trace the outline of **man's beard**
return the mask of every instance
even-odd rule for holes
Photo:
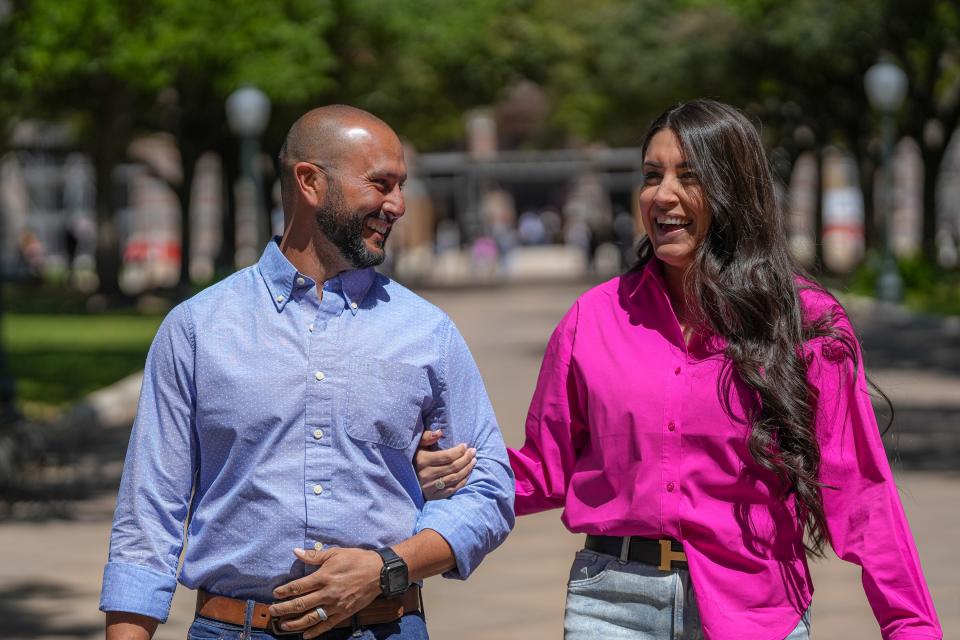
[[[360,269],[380,265],[385,259],[385,246],[389,231],[385,234],[379,253],[369,250],[363,237],[365,222],[370,217],[378,217],[380,210],[365,213],[347,212],[342,194],[334,179],[328,179],[326,199],[315,213],[316,228],[337,248],[353,268]]]

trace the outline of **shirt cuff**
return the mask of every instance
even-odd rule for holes
[[[102,612],[114,611],[141,614],[166,623],[176,585],[176,578],[138,565],[110,562],[104,567],[103,582],[99,608]]]
[[[428,502],[416,527],[417,533],[426,529],[432,529],[442,536],[452,549],[456,562],[456,567],[442,574],[446,578],[465,580],[477,566],[484,555],[476,553],[476,532],[468,529],[465,531],[464,523],[469,522],[468,515],[449,512],[456,511],[450,499],[434,501],[444,503],[445,509],[429,509],[432,503]]]

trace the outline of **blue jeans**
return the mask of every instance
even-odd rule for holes
[[[424,618],[421,613],[410,613],[391,623],[364,626],[356,632],[349,628],[337,629],[319,636],[319,640],[343,640],[357,638],[363,640],[429,640]],[[275,640],[279,639],[300,640],[301,634],[276,636],[266,631],[254,629],[247,635],[244,634],[244,627],[197,616],[188,631],[187,640]]]
[[[621,563],[617,557],[582,549],[576,554],[570,573],[564,622],[564,640],[703,640],[703,635],[698,608],[688,570],[682,567],[663,572],[656,567],[636,562]],[[810,617],[807,610],[796,628],[785,640],[809,640]]]

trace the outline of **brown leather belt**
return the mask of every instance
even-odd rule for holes
[[[356,625],[363,626],[393,622],[408,613],[417,613],[422,611],[422,603],[419,585],[411,585],[402,596],[390,599],[380,596],[369,605],[353,616],[337,624],[334,628],[344,628]],[[203,617],[242,627],[245,623],[246,601],[218,595],[211,594],[203,590],[198,590],[197,597],[196,613]],[[297,634],[301,631],[283,631],[278,626],[283,619],[270,617],[267,604],[255,603],[251,626],[256,629],[269,631],[278,635]]]

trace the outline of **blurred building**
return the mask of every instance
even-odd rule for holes
[[[136,294],[146,290],[171,287],[177,284],[180,272],[181,250],[180,232],[181,220],[181,208],[176,189],[182,179],[182,173],[179,152],[171,136],[161,134],[141,137],[133,141],[128,150],[128,156],[138,162],[117,167],[118,207],[117,217],[122,251],[121,288],[127,293]]]
[[[534,273],[541,277],[615,273],[630,263],[641,226],[635,205],[642,174],[640,149],[597,146],[542,150],[522,148],[533,141],[545,121],[545,99],[535,84],[518,83],[495,108],[469,112],[464,119],[466,150],[419,154],[407,147],[409,178],[404,191],[408,214],[392,235],[387,269],[404,279],[499,279]],[[0,160],[0,205],[4,213],[0,249],[5,273],[72,281],[80,288],[96,283],[83,275],[95,272],[96,217],[93,166],[88,158],[73,151],[68,128],[41,123],[22,123],[15,132],[12,152]],[[137,138],[128,149],[129,162],[116,168],[113,177],[122,289],[132,294],[175,285],[180,277],[182,213],[177,190],[183,178],[180,155],[171,135],[157,134]],[[812,266],[815,257],[817,204],[822,212],[824,260],[832,271],[842,273],[853,270],[864,258],[864,205],[855,158],[837,148],[826,148],[819,167],[812,151],[801,155],[793,165],[786,203],[791,250],[804,265]],[[223,169],[218,155],[209,152],[198,160],[190,190],[190,278],[203,282],[213,278],[215,259],[221,253],[226,209]],[[891,223],[893,248],[898,256],[907,256],[919,250],[922,221],[923,164],[916,142],[904,139],[897,145],[893,168],[894,206]],[[939,183],[938,251],[942,265],[960,263],[960,139],[950,142]],[[236,260],[240,266],[254,262],[259,255],[252,193],[236,190],[235,230]],[[282,230],[282,212],[274,210],[274,229]],[[884,204],[876,197],[878,216]]]
[[[787,225],[789,237],[789,244],[791,251],[800,264],[807,268],[812,268],[816,260],[816,220],[818,169],[815,153],[807,152],[800,155],[795,162],[792,170],[787,201]]]
[[[897,257],[904,258],[913,256],[921,251],[922,239],[923,192],[924,171],[921,150],[916,141],[910,138],[904,138],[896,145],[892,160],[893,182],[891,228],[891,249]],[[875,192],[875,202],[881,197],[879,192]]]
[[[960,262],[960,135],[955,134],[949,142],[946,150],[941,173],[937,180],[938,200],[937,218],[938,222],[937,241],[938,260],[944,267],[956,267]]]
[[[11,139],[13,150],[0,160],[0,207],[3,211],[3,244],[2,248],[3,272],[13,277],[33,276],[56,281],[70,278],[83,289],[96,284],[88,277],[93,273],[96,238],[94,173],[92,165],[87,157],[71,151],[71,137],[67,128],[59,125],[30,121],[17,125]]]
[[[864,230],[864,206],[856,162],[850,154],[834,147],[829,147],[823,152],[822,177],[823,245],[824,261],[829,269],[838,273],[847,273],[853,270],[863,258],[865,245]]]

